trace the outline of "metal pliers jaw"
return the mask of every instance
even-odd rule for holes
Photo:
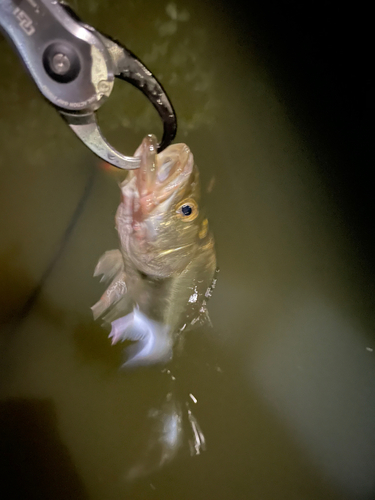
[[[124,169],[133,169],[139,167],[139,158],[124,155],[111,146],[103,136],[97,122],[95,113],[110,96],[116,78],[127,81],[142,91],[157,110],[163,122],[164,128],[162,139],[158,145],[159,152],[170,144],[175,137],[177,126],[176,117],[172,105],[160,83],[135,55],[119,43],[104,35],[79,20],[71,9],[55,0],[0,0],[0,27],[12,41],[24,63],[43,95],[54,105],[73,131],[94,153],[107,162]]]

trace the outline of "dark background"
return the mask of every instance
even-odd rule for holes
[[[372,145],[374,100],[373,91],[373,49],[370,4],[363,2],[348,3],[336,1],[325,1],[269,0],[264,2],[259,1],[221,4],[223,9],[236,25],[245,52],[249,43],[256,46],[276,82],[280,100],[286,103],[292,120],[315,155],[322,175],[344,219],[347,230],[355,242],[360,257],[370,272],[375,275],[374,190],[374,154]]]

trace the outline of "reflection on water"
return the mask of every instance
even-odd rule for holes
[[[90,306],[101,293],[101,286],[91,276],[98,258],[106,249],[118,246],[112,220],[119,201],[116,182],[68,131],[55,112],[42,100],[9,47],[1,40],[0,188],[0,274],[1,360],[0,373],[1,469],[14,486],[12,498],[27,497],[43,498],[138,499],[214,499],[371,500],[375,491],[373,465],[375,456],[374,321],[370,281],[358,257],[356,246],[316,165],[318,154],[303,142],[283,103],[277,98],[277,82],[271,81],[264,64],[252,47],[244,48],[231,19],[222,16],[217,5],[192,1],[157,4],[145,0],[113,3],[110,9],[104,0],[77,0],[73,5],[85,20],[125,42],[160,78],[175,105],[180,124],[179,136],[194,152],[207,195],[205,201],[217,245],[221,281],[209,304],[213,328],[200,328],[188,334],[172,374],[179,383],[174,400],[168,401],[172,378],[160,368],[119,373],[122,346],[109,346],[105,332],[92,321]],[[124,84],[101,112],[105,134],[123,151],[135,150],[144,134],[159,131],[157,118],[141,96]],[[92,169],[98,174],[70,237],[26,317],[11,331],[11,326],[48,267],[77,206]],[[164,457],[164,467],[155,467],[154,454]]]
[[[171,392],[167,394],[166,400],[160,409],[153,408],[149,411],[148,415],[151,420],[152,434],[146,433],[146,444],[141,456],[136,465],[132,466],[126,475],[126,479],[131,481],[140,477],[151,474],[175,458],[176,455],[183,442],[183,419],[181,406],[175,398],[174,394]]]

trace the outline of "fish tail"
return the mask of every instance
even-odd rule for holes
[[[126,368],[155,364],[169,361],[172,356],[172,340],[168,327],[159,322],[150,319],[136,308],[133,312],[112,322],[112,328],[109,337],[112,338],[112,344],[128,340],[136,343],[127,348],[127,360],[122,366]]]

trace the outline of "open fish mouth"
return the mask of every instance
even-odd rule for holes
[[[141,213],[145,216],[151,213],[154,208],[168,198],[175,192],[183,187],[188,180],[193,170],[194,162],[193,156],[188,147],[184,144],[177,144],[170,146],[162,152],[157,155],[157,141],[155,135],[148,135],[143,141],[134,154],[141,159],[140,168],[134,171],[139,198]]]
[[[140,198],[142,198],[152,193],[156,178],[157,168],[156,164],[157,150],[157,146],[156,137],[153,135],[147,135],[136,151],[135,156],[141,159],[140,167],[135,173],[137,181],[137,187]]]

